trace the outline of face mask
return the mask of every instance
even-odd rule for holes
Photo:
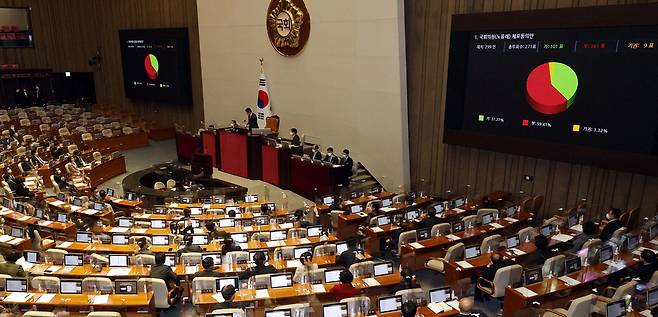
[[[291,134],[289,135],[294,136],[294,133],[292,132],[289,133]]]
[[[333,156],[333,153],[332,152],[328,152],[328,154],[329,156]]]
[[[606,219],[608,220],[612,220],[613,218],[611,214],[609,213],[607,214],[606,215]]]

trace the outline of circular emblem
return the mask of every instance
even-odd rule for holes
[[[293,56],[298,54],[302,51],[308,40],[310,32],[310,16],[303,0],[271,0],[268,9],[266,25],[269,39],[272,45],[279,54],[286,56]]]

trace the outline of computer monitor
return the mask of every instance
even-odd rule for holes
[[[212,199],[215,204],[223,204],[225,201],[225,196],[223,195],[216,195],[211,197],[213,198]]]
[[[157,219],[153,219],[155,220],[150,220],[150,227],[154,229],[164,229],[166,226],[166,222],[165,220]]]
[[[27,292],[28,288],[28,286],[27,279],[17,278],[7,278],[5,281],[5,291],[8,292]]]
[[[115,294],[122,295],[132,295],[137,294],[137,280],[116,280],[115,283]]]
[[[188,204],[192,203],[193,199],[193,197],[191,196],[180,196],[179,199],[181,203]]]
[[[460,197],[453,200],[453,205],[455,208],[458,207],[463,206],[465,203],[465,199],[464,197]]]
[[[292,310],[290,309],[277,309],[273,310],[267,311],[265,313],[265,317],[291,317],[292,315]]]
[[[350,195],[350,199],[355,199],[361,196],[362,194],[359,192],[351,192]]]
[[[124,254],[110,254],[109,257],[109,266],[112,267],[128,267],[129,264],[128,255]]]
[[[626,316],[626,304],[625,299],[621,299],[613,302],[608,303],[606,306],[606,317],[622,317]]]
[[[82,294],[82,280],[61,280],[60,283],[60,293],[63,294]]]
[[[119,245],[125,245],[129,244],[129,236],[124,234],[113,234],[112,237],[112,244]]]
[[[192,245],[207,245],[208,243],[208,236],[206,235],[193,235],[192,238]]]
[[[239,276],[232,276],[230,277],[218,277],[216,281],[216,288],[218,292],[221,292],[224,286],[230,285],[234,286],[236,290],[240,288]]]
[[[437,204],[433,206],[434,209],[436,213],[440,213],[443,212],[444,208],[443,204]]]
[[[68,215],[65,213],[58,213],[57,216],[57,221],[63,223],[67,222],[68,220]]]
[[[224,228],[235,227],[235,218],[223,218],[219,220],[219,226],[220,228]]]
[[[388,207],[392,205],[392,199],[388,198],[389,199],[383,199],[382,202],[382,207]]]
[[[647,306],[650,308],[652,308],[658,305],[658,287],[654,287],[654,288],[648,290],[647,295]]]
[[[88,232],[77,232],[76,237],[76,242],[85,243],[91,243],[92,241],[92,233]]]
[[[327,283],[332,283],[339,282],[340,280],[340,273],[344,270],[342,269],[328,269],[324,271],[324,282]]]
[[[375,277],[393,274],[393,263],[389,261],[384,262],[376,263],[373,265],[373,269],[374,275]]]
[[[411,210],[407,212],[406,211],[405,218],[408,220],[416,220],[414,219],[418,218],[419,214],[418,210]]]
[[[137,199],[137,194],[132,192],[127,192],[125,195],[125,199],[131,201],[133,201]]]
[[[231,233],[231,238],[237,243],[247,243],[248,239],[248,234],[246,233],[233,233],[232,235]]]
[[[258,195],[254,194],[250,194],[245,196],[245,202],[248,203],[254,203],[258,201]]]
[[[358,213],[362,211],[363,210],[363,206],[360,204],[356,204],[351,206],[350,205],[350,209],[351,213]]]
[[[579,215],[578,214],[574,212],[569,215],[567,221],[567,225],[569,228],[574,226],[578,224],[579,219]]]
[[[18,203],[17,203],[15,207],[15,211],[19,213],[25,213],[25,205]]]
[[[190,210],[190,215],[202,215],[203,213],[203,208],[199,207],[191,207]]]
[[[481,250],[479,245],[471,245],[473,246],[466,247],[464,252],[465,256],[465,259],[469,259],[477,257],[481,255]]]
[[[269,217],[267,216],[256,216],[258,217],[253,217],[253,221],[255,225],[268,225],[269,223]]]
[[[115,192],[114,193],[114,189],[111,188],[107,188],[106,191],[107,196],[114,196]]]
[[[12,204],[12,200],[5,198],[3,198],[3,206],[6,208],[11,208]]]
[[[166,254],[165,255],[165,265],[169,266],[170,267],[175,268],[176,264],[176,254],[174,253],[168,253]]]
[[[82,199],[79,197],[74,197],[73,200],[73,205],[78,206],[82,206]]]
[[[337,255],[339,255],[343,253],[343,252],[348,250],[349,249],[347,243],[345,242],[338,242],[340,243],[336,243],[337,253]]]
[[[493,222],[494,218],[494,214],[492,213],[487,213],[482,216],[482,224],[485,225],[486,225]]]
[[[201,226],[200,221],[197,219],[190,219],[191,224],[193,228],[200,228]]]
[[[436,288],[429,291],[429,298],[431,303],[434,303],[450,301],[452,300],[452,289],[449,287],[439,287],[441,288]]]
[[[599,258],[600,262],[604,262],[612,259],[613,257],[613,247],[610,245],[605,245],[607,246],[603,246],[600,250],[600,256]]]
[[[274,211],[276,211],[276,204],[274,202],[271,202],[264,204],[267,205],[269,209],[269,210]]]
[[[170,244],[170,236],[168,235],[153,235],[152,238],[152,245],[157,246],[165,246]]]
[[[278,273],[276,274],[271,274],[270,277],[270,287],[273,289],[278,288],[291,287],[293,282],[292,279],[292,274],[290,273]]]
[[[323,196],[322,202],[323,200],[323,204],[328,205],[332,205],[334,201],[334,197],[332,196],[325,196],[324,198]]]
[[[508,249],[516,248],[520,243],[520,239],[518,234],[514,234],[514,235],[509,236],[506,238],[506,242],[507,248]]]
[[[390,217],[386,216],[380,216],[376,218],[377,220],[376,219],[377,226],[381,226],[388,225],[391,223]]]
[[[402,296],[387,296],[383,297],[378,298],[378,304],[379,312],[382,313],[386,313],[400,310],[402,305]]]
[[[452,233],[454,233],[464,231],[464,222],[462,221],[456,221],[451,224]]]
[[[639,235],[629,235],[627,238],[627,249],[630,251],[635,250],[639,245]]]
[[[299,259],[303,253],[309,252],[312,253],[312,247],[308,246],[309,247],[298,247],[294,248],[294,257],[295,259]]]
[[[227,214],[228,216],[229,212],[233,211],[237,214],[240,214],[240,207],[238,206],[226,206],[225,209],[226,214]]]
[[[133,218],[122,217],[118,219],[118,226],[120,227],[127,228],[131,228],[133,224]]]
[[[79,266],[83,265],[84,254],[64,254],[64,266]]]
[[[203,253],[202,256],[202,260],[208,258],[212,258],[215,266],[220,266],[222,263],[222,257],[221,253],[217,252],[218,253],[212,252],[214,253]]]
[[[377,186],[376,186],[372,188],[371,187],[370,193],[371,195],[375,195],[382,192],[382,188]]]
[[[540,230],[541,234],[547,237],[551,236],[553,232],[553,225],[551,224],[547,224],[549,225],[542,226]]]
[[[323,317],[347,317],[348,315],[348,308],[347,303],[334,303],[330,304],[324,304],[323,307]]]
[[[101,202],[94,202],[93,209],[99,211],[100,211],[104,210],[105,206],[105,204]]]
[[[572,258],[565,261],[565,272],[566,274],[570,274],[581,270],[581,259],[579,256]]]
[[[524,271],[524,281],[525,285],[528,285],[533,284],[539,282],[543,280],[542,273],[542,269],[540,266],[539,268],[529,269]]]
[[[167,208],[163,207],[155,207],[153,210],[153,214],[166,214],[167,212]]]
[[[11,226],[10,236],[17,238],[23,238],[24,236],[24,230],[23,228]]]
[[[322,232],[322,226],[309,226],[311,227],[307,227],[307,236],[309,237],[313,237],[320,236]]]
[[[25,251],[24,256],[26,262],[30,263],[37,264],[41,263],[41,255],[39,252],[33,251]]]
[[[429,228],[424,228],[422,229],[418,229],[416,230],[417,236],[417,241],[429,239],[431,236],[431,229]]]
[[[36,209],[35,212],[35,217],[39,218],[43,218],[44,214],[44,211],[41,209]]]
[[[519,208],[515,205],[514,205],[512,206],[511,206],[506,209],[506,213],[508,217],[514,217],[518,209]]]
[[[278,230],[274,231],[270,231],[270,241],[274,241],[285,240],[287,237],[287,231],[285,230]]]
[[[66,198],[66,194],[62,193],[58,193],[57,195],[57,199],[61,201],[65,201],[67,200]]]
[[[267,249],[261,249],[259,250],[255,250],[249,251],[249,258],[251,262],[255,262],[253,260],[256,253],[261,252],[265,255],[265,259],[266,261],[269,260],[269,254]]]

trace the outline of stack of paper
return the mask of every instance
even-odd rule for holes
[[[289,229],[293,227],[293,224],[291,223],[283,223],[278,226],[282,229]]]
[[[213,299],[214,299],[219,303],[223,303],[225,300],[222,295],[222,293],[217,293],[213,295],[212,294]]]
[[[13,239],[14,237],[7,235],[4,235],[0,236],[0,241],[1,243],[5,243]]]
[[[378,227],[372,227],[371,230],[376,233],[383,232],[384,230],[382,228]]]
[[[24,241],[26,240],[22,238],[16,238],[8,242],[10,244],[15,246],[23,242]]]
[[[126,276],[130,275],[131,268],[111,268],[108,272],[107,276]]]
[[[240,243],[238,244],[242,250],[244,250],[248,249],[248,243]]]
[[[93,209],[87,209],[81,212],[88,215],[93,215],[97,213],[98,213],[98,211]]]
[[[70,247],[73,243],[74,242],[66,241],[64,242],[63,242],[56,247],[61,248],[65,248]]]
[[[499,229],[504,227],[503,225],[496,223],[491,223],[488,225],[496,229]]]
[[[276,247],[279,245],[278,241],[267,241],[266,243],[267,247],[271,248]]]
[[[64,266],[64,267],[60,269],[59,273],[68,273],[72,271],[75,267],[76,266]]]
[[[363,281],[370,287],[382,285],[374,278],[367,278]]]
[[[295,268],[302,265],[302,263],[298,260],[290,260],[286,262],[287,268]]]
[[[186,266],[185,269],[185,274],[189,275],[194,274],[198,271],[198,267],[196,266]]]
[[[568,276],[562,276],[558,278],[560,280],[567,284],[567,285],[572,286],[580,284],[580,282],[579,281],[572,278]]]
[[[569,241],[573,239],[573,236],[565,234],[558,234],[551,237],[553,239],[561,242],[565,242]]]
[[[26,221],[31,219],[33,217],[29,216],[25,215],[27,216],[23,216],[17,219],[19,221]]]
[[[39,221],[38,224],[42,226],[48,226],[54,222],[50,221]]]
[[[517,248],[513,248],[509,250],[513,252],[513,254],[517,256],[526,254],[527,253]]]
[[[128,231],[129,229],[130,228],[119,227],[115,227],[111,229],[110,232],[115,233],[123,233]]]
[[[45,271],[46,273],[50,273],[51,274],[58,271],[60,268],[60,266],[54,265],[52,266],[51,266],[47,269]]]
[[[253,227],[251,226],[244,226],[243,228],[243,232],[244,231],[248,232],[253,231]]]
[[[14,302],[23,303],[30,299],[33,295],[29,293],[17,292],[12,292],[10,295],[5,297],[4,301],[7,302]]]
[[[473,264],[472,266],[469,262],[465,261],[459,261],[458,260],[457,265],[463,268],[473,268]]]
[[[450,234],[445,237],[451,241],[456,241],[461,239],[459,237],[452,234]]]
[[[256,298],[259,299],[270,298],[269,293],[267,289],[259,289],[257,290],[256,291]]]
[[[389,212],[396,210],[395,208],[389,207],[384,207],[380,208],[381,211],[386,213]]]
[[[142,234],[146,233],[147,229],[145,228],[137,228],[139,229],[135,229],[134,232],[138,234]]]
[[[314,294],[315,293],[326,293],[326,290],[323,284],[313,284],[312,286]]]
[[[513,223],[518,221],[519,220],[514,218],[508,217],[504,218],[504,220],[508,222]]]
[[[104,305],[108,303],[109,299],[109,295],[97,295],[93,297],[93,304],[96,305]]]
[[[50,203],[50,204],[55,206],[59,206],[65,204],[63,201],[57,200]]]
[[[82,207],[74,205],[70,205],[71,212],[72,211],[76,211],[82,209]]]
[[[520,288],[516,288],[516,292],[517,291],[527,298],[528,297],[532,297],[537,295],[538,294],[531,290],[526,288],[527,287],[518,287]]]
[[[415,249],[420,249],[425,247],[421,244],[417,242],[412,242],[414,243],[410,243],[410,247],[411,246]]]
[[[53,298],[54,298],[55,294],[46,293],[41,295],[36,302],[39,303],[50,303]]]
[[[7,209],[3,210],[1,213],[0,211],[0,215],[7,215],[12,213],[14,211]]]
[[[465,212],[465,210],[460,208],[453,208],[452,210],[456,213],[461,213]]]

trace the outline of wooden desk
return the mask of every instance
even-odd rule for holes
[[[132,265],[128,267],[129,271],[125,273],[120,270],[112,270],[112,268],[106,266],[102,267],[100,271],[96,272],[91,264],[87,264],[80,266],[71,267],[70,271],[63,266],[43,263],[31,267],[29,271],[31,275],[42,275],[55,276],[61,278],[68,278],[75,279],[89,277],[107,277],[113,279],[136,279],[140,277],[148,277],[150,274],[150,269],[148,266]]]
[[[316,198],[334,194],[337,190],[339,184],[342,184],[347,177],[347,172],[343,166],[337,166],[326,165],[296,156],[291,157],[290,174],[290,187],[292,191],[311,200],[315,200]]]
[[[417,308],[416,317],[442,317],[455,316],[459,314],[459,311],[455,310],[445,311],[437,314],[430,309],[426,306],[421,306]],[[392,312],[390,313],[377,313],[376,316],[381,317],[400,317],[402,313],[398,312]]]
[[[409,267],[418,270],[424,268],[424,264],[431,258],[441,256],[446,248],[461,241],[465,243],[490,235],[510,230],[526,224],[532,219],[533,214],[525,212],[519,212],[513,219],[516,221],[508,221],[507,218],[499,219],[494,223],[503,227],[496,228],[489,224],[472,228],[453,234],[458,240],[452,240],[447,236],[439,236],[417,242],[423,246],[422,248],[416,248],[409,244],[404,244],[401,249],[401,261],[405,267]]]
[[[130,211],[138,207],[142,207],[143,206],[143,202],[139,201],[132,201],[124,199],[117,197],[110,196],[106,196],[105,200],[113,205],[122,209]]]
[[[106,160],[95,166],[89,171],[86,173],[89,177],[91,187],[96,187],[101,184],[113,178],[126,172],[126,167],[125,158],[122,154],[120,156]]]
[[[38,310],[51,310],[55,307],[65,306],[67,310],[87,310],[92,306],[97,311],[109,310],[110,311],[116,311],[133,312],[144,309],[153,316],[158,316],[154,307],[153,292],[150,291],[146,294],[142,292],[135,295],[119,295],[111,294],[107,296],[107,301],[101,304],[94,303],[94,297],[99,295],[83,294],[54,294],[53,298],[46,302],[39,302],[39,299],[44,293],[30,292],[31,298],[24,302],[11,302],[3,299],[0,304],[7,305],[15,304],[18,305],[36,305]],[[4,297],[5,299],[12,293],[6,293]]]
[[[65,250],[72,253],[119,253],[124,254],[126,253],[131,254],[136,253],[139,249],[136,244],[120,245],[112,244],[90,243],[86,243],[66,241],[56,245],[56,248],[59,249]]]
[[[47,221],[43,220],[10,210],[4,207],[0,208],[0,215],[10,224],[16,224],[20,226],[24,227],[30,224],[36,225],[41,230],[48,232],[55,232],[67,235],[68,236],[74,237],[77,231],[76,226],[72,223],[64,223],[53,221]]]
[[[76,213],[82,216],[91,216],[95,217],[108,219],[113,222],[114,217],[113,213],[109,210],[98,211],[96,210],[77,206],[61,201],[54,197],[50,197],[45,199],[45,201],[51,209],[55,209],[62,212],[69,213]]]
[[[127,135],[118,135],[106,138],[96,139],[85,142],[92,148],[104,148],[111,147],[115,148],[120,151],[130,149],[136,148],[145,147],[149,145],[148,136],[148,132],[140,132]]]

